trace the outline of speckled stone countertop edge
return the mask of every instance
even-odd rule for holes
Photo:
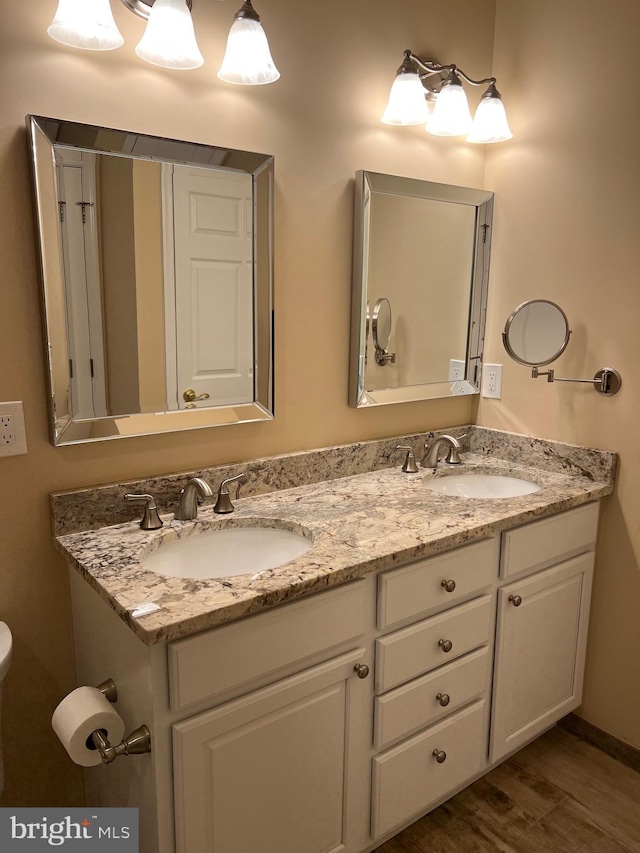
[[[464,470],[478,470],[535,480],[542,489],[533,495],[497,500],[477,500],[439,495],[424,487],[432,474],[405,475],[397,467],[240,499],[233,517],[215,517],[210,507],[203,509],[197,522],[177,522],[167,516],[163,530],[151,533],[140,530],[136,523],[126,523],[57,537],[56,547],[146,645],[187,636],[339,584],[455,547],[601,498],[613,492],[613,482],[596,482],[590,478],[541,470],[492,457],[468,454]],[[236,577],[202,580],[161,577],[144,569],[140,560],[167,540],[226,526],[303,527],[314,540],[314,547],[305,555],[277,569]],[[138,604],[156,602],[161,608],[147,616],[133,617]],[[463,472],[438,471],[436,477]]]

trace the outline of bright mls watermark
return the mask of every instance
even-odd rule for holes
[[[139,853],[138,808],[65,809],[55,808],[1,808],[0,813],[0,851],[8,853],[26,853],[56,849],[81,853],[108,853]]]

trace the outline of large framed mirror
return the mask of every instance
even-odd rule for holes
[[[58,445],[273,419],[273,231],[274,157],[37,116],[26,117],[33,168],[35,205],[41,265],[52,443]]]
[[[356,408],[479,393],[481,379],[494,195],[490,192],[364,171],[356,173],[350,381],[350,404]],[[386,344],[382,347],[373,337],[374,314],[380,310],[384,306]]]

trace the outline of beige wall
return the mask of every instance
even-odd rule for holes
[[[105,373],[107,393],[107,411],[117,415],[140,411],[140,390],[137,366],[139,361],[135,251],[135,220],[133,174],[133,161],[121,157],[104,155],[98,158],[100,179],[99,184],[101,271],[105,349]]]
[[[616,450],[621,457],[616,495],[605,501],[601,524],[582,715],[596,725],[640,748],[640,683],[638,661],[640,650],[640,445],[638,433],[640,365],[638,335],[640,312],[640,172],[638,161],[640,78],[625,67],[619,74],[619,62],[637,54],[640,8],[636,0],[615,0],[611,3],[577,0],[498,0],[495,70],[511,118],[516,140],[489,153],[486,186],[496,191],[496,205],[486,360],[504,363],[503,399],[499,402],[482,401],[479,418],[482,424]],[[500,332],[513,306],[536,296],[557,301],[567,313],[573,333],[567,352],[555,364],[559,376],[590,378],[600,366],[613,366],[621,372],[624,384],[619,396],[606,400],[587,386],[532,381],[526,369],[508,360],[500,342]]]
[[[485,151],[458,141],[429,137],[418,128],[392,129],[377,122],[405,47],[457,62],[477,76],[488,72],[493,48],[494,0],[460,0],[448,6],[433,0],[403,0],[401,7],[383,0],[334,0],[301,6],[284,0],[271,0],[260,9],[283,79],[271,86],[248,89],[221,84],[214,76],[234,10],[229,3],[196,2],[193,17],[208,64],[196,72],[173,73],[152,68],[135,58],[134,47],[144,25],[115,0],[112,7],[127,44],[118,53],[92,54],[59,47],[45,35],[56,3],[0,1],[3,24],[0,37],[3,90],[0,135],[0,250],[3,262],[2,307],[0,314],[0,400],[24,400],[29,455],[0,460],[0,617],[10,624],[15,636],[15,656],[4,694],[3,732],[6,756],[6,788],[2,804],[77,804],[81,795],[79,770],[72,766],[50,730],[49,718],[58,700],[74,685],[68,588],[65,565],[53,550],[49,530],[47,496],[50,491],[324,445],[466,422],[473,415],[473,402],[461,398],[356,411],[347,406],[353,183],[355,170],[366,169],[455,184],[482,186]],[[55,449],[48,442],[38,288],[24,122],[28,112],[274,154],[276,159],[276,419],[272,422]]]
[[[161,183],[161,164],[139,160],[133,162],[133,207],[135,246],[136,309],[138,358],[139,409],[130,410],[146,413],[162,412],[167,408],[164,297],[162,198]]]

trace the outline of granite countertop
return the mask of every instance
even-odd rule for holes
[[[185,636],[370,573],[422,557],[601,498],[613,491],[613,476],[596,479],[565,463],[560,470],[545,470],[475,452],[463,455],[464,466],[407,474],[395,467],[238,499],[232,516],[214,515],[211,503],[201,508],[196,522],[177,522],[171,514],[163,515],[164,527],[157,531],[142,531],[136,521],[56,536],[56,546],[146,645]],[[203,580],[165,577],[144,570],[141,559],[167,541],[232,526],[282,527],[302,532],[314,542],[309,552],[276,569],[234,577]],[[507,475],[536,482],[542,488],[538,492],[520,497],[497,499],[471,499],[440,495],[424,487],[428,479],[473,471]],[[152,602],[159,607],[146,615],[136,613],[140,606]]]

